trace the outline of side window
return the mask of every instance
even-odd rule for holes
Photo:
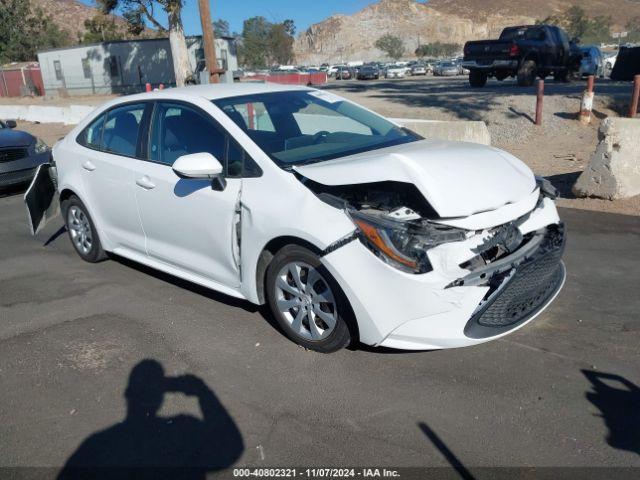
[[[104,122],[106,115],[102,114],[84,129],[77,139],[78,143],[86,147],[94,149],[101,149],[102,145],[101,142]]]
[[[262,172],[260,168],[250,156],[233,140],[229,138],[228,140],[227,157],[227,162],[225,174],[228,178],[255,177],[261,176]]]
[[[169,165],[173,164],[178,157],[188,154],[206,152],[210,153],[224,165],[226,141],[226,135],[215,125],[213,121],[195,109],[181,104],[159,103],[155,110],[152,127],[149,157],[151,160]]]
[[[105,151],[116,154],[133,157],[136,155],[136,151],[139,129],[145,108],[145,104],[132,104],[112,109],[108,112],[104,127],[103,139],[102,144]]]
[[[543,41],[546,39],[546,35],[544,30],[540,28],[530,28],[532,29],[528,29],[525,33],[525,39],[528,40]]]

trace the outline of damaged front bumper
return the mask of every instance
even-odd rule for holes
[[[471,338],[479,339],[496,336],[511,331],[531,319],[549,303],[561,289],[566,276],[564,266],[561,260],[565,244],[565,235],[564,226],[561,222],[536,232],[530,240],[519,250],[471,273],[467,276],[454,283],[460,285],[489,285],[489,290],[465,327],[464,334]]]
[[[343,287],[357,318],[363,343],[394,348],[418,350],[452,348],[479,344],[508,334],[531,320],[547,306],[561,289],[565,276],[564,266],[561,261],[565,241],[564,228],[559,221],[553,201],[549,198],[542,198],[536,208],[522,218],[512,222],[521,234],[519,245],[511,251],[485,263],[471,260],[480,253],[486,251],[491,235],[484,232],[461,242],[454,242],[437,247],[429,252],[435,270],[424,274],[412,274],[400,271],[380,261],[360,241],[353,241],[323,257],[323,262]]]

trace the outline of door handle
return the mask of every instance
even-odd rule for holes
[[[83,168],[88,171],[94,171],[96,168],[96,166],[89,160],[86,161],[82,163],[82,165]]]
[[[147,190],[153,189],[156,186],[150,179],[147,175],[144,175],[143,177],[136,179],[136,184],[141,187]]]

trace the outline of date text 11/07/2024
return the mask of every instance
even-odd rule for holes
[[[401,475],[397,470],[384,468],[363,468],[359,469],[351,468],[308,468],[304,469],[286,468],[259,468],[253,469],[247,468],[233,469],[233,477],[238,478],[328,478],[399,478]]]

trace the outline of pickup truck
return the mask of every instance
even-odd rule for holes
[[[478,88],[484,87],[489,77],[494,77],[500,81],[508,77],[516,77],[519,86],[531,86],[537,77],[544,78],[552,74],[557,81],[568,81],[579,72],[582,55],[576,41],[569,40],[567,33],[561,28],[553,25],[530,25],[504,28],[498,40],[469,41],[465,45],[462,66],[470,71],[469,80],[471,87]]]

